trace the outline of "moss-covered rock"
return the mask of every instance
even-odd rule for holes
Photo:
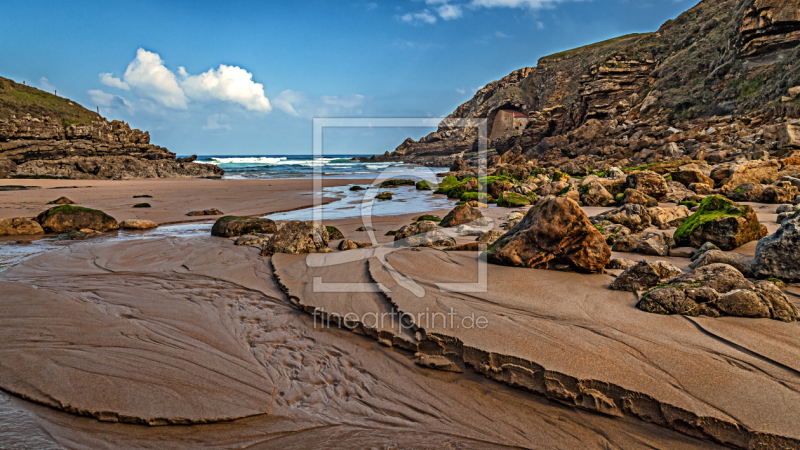
[[[56,200],[46,203],[49,205],[72,205],[75,203],[66,197],[61,197]]]
[[[344,236],[342,232],[337,228],[333,226],[325,226],[326,229],[329,235],[329,240],[335,240],[344,239]]]
[[[467,203],[467,202],[476,201],[484,203],[487,203],[489,198],[487,194],[483,193],[475,192],[465,192],[461,197],[461,201]]]
[[[427,181],[423,180],[416,183],[415,186],[417,190],[433,190],[433,185]]]
[[[226,237],[235,237],[250,233],[261,234],[271,234],[277,232],[277,226],[273,220],[262,218],[256,218],[233,216],[225,216],[218,219],[213,226],[211,232],[211,236]]]
[[[674,238],[678,246],[689,246],[698,248],[707,242],[717,245],[720,249],[728,251],[733,250],[748,242],[760,239],[768,234],[766,227],[759,222],[756,214],[750,206],[738,204],[721,196],[714,195],[705,198],[700,204],[697,211],[688,218],[675,232]]]
[[[376,198],[378,200],[392,200],[393,196],[393,192],[385,191],[387,192],[382,192],[377,195]]]
[[[416,181],[409,179],[393,179],[389,180],[384,180],[379,186],[383,188],[389,187],[404,186],[416,186]]]
[[[119,229],[119,223],[111,216],[101,211],[83,207],[71,205],[61,205],[50,209],[39,214],[36,220],[47,233],[65,233],[71,231],[83,229],[89,229],[97,231],[107,231]]]
[[[148,203],[139,203],[132,206],[135,208],[149,208],[152,206]]]
[[[349,190],[352,191],[361,191],[365,190],[365,188],[357,185],[353,185],[355,186],[351,186]]]
[[[531,201],[530,198],[522,194],[506,192],[506,193],[501,194],[497,201],[497,205],[503,207],[512,208],[526,206],[531,205]]]
[[[571,178],[570,177],[569,175],[563,172],[559,171],[555,171],[552,176],[551,179],[553,182],[566,181]]]
[[[441,222],[442,219],[440,217],[433,215],[423,215],[414,220],[417,222],[424,221]]]

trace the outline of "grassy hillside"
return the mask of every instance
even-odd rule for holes
[[[20,84],[0,76],[0,119],[7,119],[12,115],[19,117],[29,114],[34,117],[50,116],[52,119],[60,121],[65,127],[71,124],[86,123],[96,120],[100,117],[97,113],[89,110],[72,101],[32,87]]]

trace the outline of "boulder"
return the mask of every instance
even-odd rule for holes
[[[611,283],[610,289],[615,290],[634,292],[641,291],[649,289],[675,277],[681,276],[684,273],[678,268],[669,262],[661,261],[650,262],[643,260],[628,268]]]
[[[491,183],[487,186],[487,192],[492,198],[497,199],[501,196],[500,195],[511,190],[515,187],[514,183],[508,181],[498,180]]]
[[[146,230],[147,229],[157,228],[158,226],[156,223],[148,220],[128,219],[120,222],[120,227],[124,229]]]
[[[612,245],[620,238],[631,234],[631,230],[624,226],[605,220],[598,223],[595,223],[594,226],[601,234],[605,239],[608,245]]]
[[[800,190],[790,182],[786,181],[780,181],[775,184],[771,185],[764,188],[761,198],[761,202],[773,204],[792,202],[800,193]]]
[[[473,228],[467,225],[462,225],[457,228],[456,233],[460,236],[479,236],[485,233],[484,231],[479,229]]]
[[[668,181],[667,184],[668,191],[667,195],[660,200],[661,202],[668,203],[679,203],[683,201],[688,199],[692,199],[698,195],[696,193],[688,189],[683,184],[673,181]]]
[[[336,240],[344,239],[345,238],[342,232],[337,228],[333,226],[327,226],[325,227],[328,232],[329,236],[329,240],[333,241]]]
[[[800,126],[794,125],[786,125],[780,129],[778,139],[778,149],[789,148],[800,148]]]
[[[44,234],[45,232],[40,224],[32,220],[25,218],[11,218],[9,219],[0,219],[0,236],[31,235]]]
[[[276,233],[277,229],[275,222],[269,219],[232,216],[225,216],[218,219],[213,226],[211,232],[211,236],[224,237],[235,237],[247,234],[256,233],[271,234]]]
[[[797,320],[798,310],[772,282],[764,281],[750,282],[736,269],[726,264],[717,263],[700,267],[692,272],[670,280],[667,285],[660,285],[645,293],[637,304],[637,308],[648,312],[660,314],[677,314],[691,316],[703,315],[712,317],[729,316],[760,318],[767,318],[789,322]]]
[[[446,228],[459,226],[471,223],[478,219],[484,217],[480,210],[466,205],[459,205],[449,212],[442,220],[439,225]]]
[[[654,207],[658,206],[658,202],[651,196],[647,195],[640,191],[635,189],[626,189],[622,197],[621,202],[623,204],[636,204],[641,205],[647,207]]]
[[[333,251],[328,246],[329,236],[326,228],[317,222],[295,220],[284,224],[263,247],[261,255],[266,256],[278,253],[298,254],[313,253],[325,253]]]
[[[119,229],[119,224],[113,217],[101,211],[72,205],[61,205],[50,209],[41,213],[37,216],[36,220],[47,233],[64,233],[85,228],[98,231],[109,231]]]
[[[54,238],[57,240],[87,240],[90,235],[86,232],[78,230],[72,230],[65,233],[60,234]]]
[[[506,233],[504,233],[498,230],[492,230],[486,232],[482,234],[477,238],[477,242],[479,243],[491,245]]]
[[[635,261],[629,259],[623,258],[617,258],[609,260],[611,261],[606,265],[605,269],[616,270],[625,270],[637,264]]]
[[[675,248],[675,242],[667,233],[644,233],[642,234],[634,234],[618,238],[614,244],[611,250],[618,252],[636,253],[653,256],[668,256],[671,248]]]
[[[690,261],[694,261],[697,259],[705,253],[711,250],[719,250],[719,247],[710,242],[707,242],[700,247],[700,248],[695,251],[691,257]]]
[[[415,186],[416,190],[423,190],[428,191],[433,190],[433,186],[427,181],[423,180],[416,183],[415,182]],[[350,191],[354,190],[352,187]],[[363,188],[362,188],[358,190],[363,190]],[[357,187],[359,186],[355,186],[353,187]]]
[[[364,248],[368,248],[372,246],[372,244],[350,240],[342,240],[337,248],[341,251],[351,250],[355,249]]]
[[[459,158],[455,158],[452,163],[450,167],[450,171],[453,172],[458,172],[467,171],[471,169],[471,168],[463,159]]]
[[[524,195],[510,192],[505,193],[501,194],[497,201],[497,205],[501,207],[516,208],[526,206],[531,204],[530,198]]]
[[[592,218],[592,222],[599,223],[605,220],[614,223],[622,225],[629,229],[634,233],[638,233],[651,226],[651,220],[646,208],[641,205],[635,204],[627,204],[615,209],[610,210]]]
[[[651,220],[652,226],[658,227],[662,229],[669,228],[669,223],[679,219],[689,217],[691,214],[690,210],[684,205],[680,205],[675,207],[669,207],[665,208],[659,207],[652,207],[647,210]]]
[[[240,236],[235,240],[234,245],[239,246],[259,245],[268,242],[272,235],[264,234],[248,234]]]
[[[764,184],[771,184],[779,179],[779,171],[782,165],[779,161],[770,159],[765,161],[752,161],[736,166],[729,167],[729,177],[722,187],[723,193],[727,193],[739,186],[745,183]]]
[[[75,203],[66,197],[61,197],[53,201],[46,203],[49,205],[55,205],[53,204],[60,205],[72,205]]]
[[[730,252],[726,252],[716,249],[710,249],[691,261],[689,267],[693,270],[707,265],[720,263],[729,265],[735,268],[746,277],[753,277],[752,264],[752,258],[741,254]]]
[[[697,169],[684,169],[680,168],[679,170],[671,173],[672,182],[673,181],[680,183],[689,188],[691,184],[705,184],[711,186],[715,185],[713,179]]]
[[[395,236],[395,247],[451,247],[456,245],[456,240],[440,231],[434,222],[426,221],[422,221],[402,227]]]
[[[631,189],[635,189],[658,200],[663,199],[669,192],[666,181],[660,174],[647,170],[642,171],[630,174],[626,179],[627,187]]]
[[[586,186],[582,186],[582,191],[581,200],[585,206],[606,206],[614,203],[614,196],[609,193],[600,183],[595,182]]]
[[[353,191],[353,192],[366,190],[366,188],[356,185],[354,185],[349,188],[349,191]]]
[[[707,242],[713,243],[723,250],[729,251],[739,247],[750,241],[758,240],[767,235],[767,228],[760,223],[754,210],[749,206],[739,204],[718,195],[712,195],[703,200],[695,213],[690,216],[673,234],[678,247],[699,247]]]
[[[375,198],[378,200],[392,200],[393,198],[394,193],[390,191],[386,191],[379,193]]]
[[[800,281],[800,214],[796,213],[789,218],[783,221],[780,227],[775,233],[760,240],[757,245],[752,267],[755,276],[759,278],[776,278],[786,281],[796,282]]]
[[[728,199],[738,202],[744,201],[749,202],[761,202],[764,191],[763,186],[759,183],[743,183],[732,190],[727,195]]]
[[[594,227],[578,204],[571,199],[555,198],[540,203],[530,209],[524,218],[513,228],[496,242],[488,255],[489,262],[496,264],[555,270],[575,270],[583,272],[598,272],[610,261],[610,250],[603,236]]]
[[[223,215],[224,213],[217,209],[206,209],[208,210],[197,211],[193,211],[186,214],[188,216],[198,216],[219,215]]]

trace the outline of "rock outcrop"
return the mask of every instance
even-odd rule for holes
[[[476,208],[471,207],[467,205],[458,205],[443,218],[439,224],[439,226],[446,228],[469,224],[483,217],[481,211]]]
[[[703,315],[712,317],[731,316],[757,318],[768,318],[789,322],[797,320],[799,311],[790,300],[771,281],[758,281],[753,283],[744,278],[741,272],[726,264],[711,264],[697,269],[692,272],[669,281],[666,286],[660,285],[644,294],[636,306],[640,309],[651,313],[666,314],[677,314],[691,316]]]
[[[613,281],[609,289],[634,292],[646,290],[678,276],[682,275],[682,271],[669,262],[662,261],[658,261],[651,263],[645,260],[643,260],[638,263],[628,268]]]
[[[583,211],[572,199],[557,198],[542,202],[532,207],[521,221],[494,244],[488,256],[489,263],[542,269],[561,270],[574,270],[584,272],[596,272],[602,270],[610,260],[611,251],[601,233],[596,230]]]
[[[333,251],[328,247],[329,237],[328,232],[324,226],[316,222],[295,220],[285,223],[264,246],[262,250],[262,256],[266,256],[278,253],[298,254],[311,253],[327,253]]]
[[[796,282],[800,281],[800,214],[795,213],[792,217],[786,219],[775,233],[762,239],[758,243],[752,268],[755,275],[760,278],[776,278],[786,281]]]
[[[224,237],[235,237],[247,234],[257,234],[259,233],[268,234],[277,233],[277,227],[275,222],[270,219],[232,216],[224,216],[216,221],[213,226],[211,232],[211,236]]]
[[[180,158],[165,148],[150,144],[150,133],[130,128],[128,124],[115,120],[110,122],[72,102],[67,102],[75,112],[74,118],[59,120],[60,110],[35,109],[42,114],[34,116],[27,113],[30,109],[26,103],[0,104],[0,177],[49,177],[75,179],[183,178],[220,178],[225,171],[214,165],[195,163],[196,157]],[[26,92],[28,99],[45,93],[0,77],[1,88]]]
[[[45,232],[39,223],[26,218],[12,218],[8,219],[0,219],[0,236],[31,235],[44,234]]]
[[[760,223],[754,210],[749,206],[738,204],[719,196],[708,196],[699,206],[698,210],[687,219],[675,232],[674,236],[677,246],[698,247],[709,242],[726,251],[734,250],[748,242],[760,239],[768,234],[766,227]]]
[[[51,208],[39,214],[36,219],[46,233],[64,233],[86,229],[103,232],[115,230],[119,229],[119,223],[111,216],[101,211],[72,205],[63,205]]]

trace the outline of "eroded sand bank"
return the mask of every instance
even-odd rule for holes
[[[635,309],[635,294],[606,290],[613,277],[488,266],[486,291],[461,294],[440,290],[439,283],[477,283],[478,253],[382,248],[317,255],[259,256],[259,247],[235,247],[229,238],[160,238],[78,245],[29,259],[0,274],[0,335],[1,438],[20,447],[87,448],[151,447],[356,448],[364,447],[463,448],[521,447],[526,448],[706,448],[720,443],[741,448],[796,448],[800,434],[794,420],[800,413],[797,323],[733,318],[708,319],[651,315]],[[331,220],[347,238],[389,244],[394,239],[384,233],[409,223],[416,214],[372,218],[375,233],[355,230],[364,224],[361,218]],[[429,320],[435,312],[453,313],[457,324],[466,316],[487,317],[486,328],[466,328]],[[358,284],[362,292],[340,292],[315,285],[315,277],[325,283]],[[374,316],[399,320],[400,313],[415,316],[404,329],[393,322],[374,323]],[[485,211],[497,230],[506,209],[493,207]],[[323,318],[348,317],[345,326],[322,327]],[[397,282],[409,276],[414,286]],[[642,255],[618,254],[637,260]],[[459,237],[458,244],[475,238]]]

